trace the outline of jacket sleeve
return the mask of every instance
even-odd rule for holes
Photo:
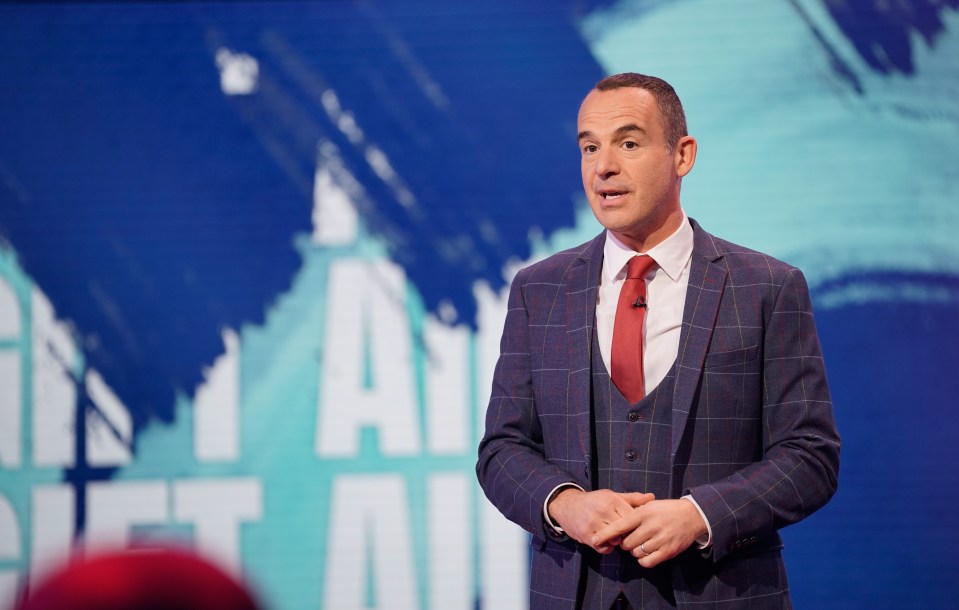
[[[543,505],[551,491],[558,485],[573,480],[562,469],[548,462],[544,454],[543,432],[537,415],[536,398],[532,376],[530,337],[530,313],[527,308],[524,287],[532,271],[528,268],[518,273],[511,286],[506,319],[500,347],[500,355],[494,371],[491,396],[486,415],[485,433],[479,445],[479,457],[476,469],[479,482],[489,500],[509,519],[531,533],[540,536],[554,536],[543,520]]]
[[[765,322],[763,341],[761,429],[763,454],[759,460],[724,478],[689,490],[709,521],[713,533],[712,558],[717,561],[728,554],[763,539],[779,528],[800,521],[824,505],[837,490],[840,441],[834,420],[823,360],[805,279],[799,269],[789,268]]]

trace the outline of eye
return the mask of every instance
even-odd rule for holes
[[[599,149],[593,144],[587,144],[582,147],[582,150],[584,154],[590,154],[595,152]]]
[[[639,148],[639,146],[636,142],[628,140],[624,142],[622,146],[627,150],[634,150],[638,148]]]

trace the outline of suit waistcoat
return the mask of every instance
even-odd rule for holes
[[[595,489],[609,489],[619,492],[652,492],[659,499],[669,498],[672,400],[675,377],[675,363],[657,387],[637,403],[631,404],[613,383],[601,356],[596,333],[594,333],[591,366],[591,416],[594,481]],[[632,555],[617,548],[606,556],[587,550],[584,565],[585,579],[582,608],[608,609],[622,591],[634,609],[675,607],[671,567],[668,562],[653,569],[643,568]]]

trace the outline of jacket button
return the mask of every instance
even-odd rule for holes
[[[632,411],[628,413],[628,420],[631,422],[635,422],[639,420],[639,415],[636,411]]]
[[[626,459],[629,461],[635,461],[637,458],[637,453],[634,451],[627,451],[625,455]]]

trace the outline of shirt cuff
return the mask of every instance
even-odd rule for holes
[[[686,495],[681,497],[691,502],[696,508],[706,525],[707,531],[705,535],[701,536],[695,540],[700,550],[708,548],[712,543],[712,532],[710,524],[703,511],[694,498],[690,495]]]
[[[577,484],[570,482],[558,484],[548,495],[543,505],[543,515],[545,523],[556,532],[560,534],[565,534],[565,531],[550,518],[547,507],[550,501],[564,488],[573,488],[585,491],[582,487]]]

